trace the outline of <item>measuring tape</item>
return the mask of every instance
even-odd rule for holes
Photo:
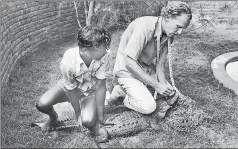
[[[172,50],[171,49],[172,47],[169,41],[168,43],[168,56],[169,68],[169,72],[172,85],[172,86],[179,95],[181,95],[181,94],[177,88],[176,88],[173,76],[172,65]]]
[[[168,55],[169,69],[169,73],[172,85],[172,86],[179,95],[180,97],[181,94],[177,88],[176,88],[173,76],[172,65],[172,52],[171,47],[172,47],[169,41],[170,39],[168,36],[166,40],[163,41],[168,41]],[[157,95],[157,94],[156,90],[154,94],[154,99],[156,99]],[[156,73],[156,79],[157,77],[157,71]],[[159,45],[161,46],[164,42]],[[157,56],[158,58],[158,55]]]

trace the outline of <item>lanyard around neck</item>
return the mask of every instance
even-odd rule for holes
[[[155,37],[155,41],[156,55],[156,65],[159,60],[160,50],[160,46],[166,42],[167,40],[168,42],[169,37],[167,37],[161,44],[160,41],[160,36],[158,39],[158,35],[156,39]],[[155,29],[153,34],[153,38],[157,29],[158,29],[160,16],[159,16],[156,23],[155,24]]]

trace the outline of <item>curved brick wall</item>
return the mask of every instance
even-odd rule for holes
[[[8,81],[9,76],[14,66],[20,58],[28,53],[36,50],[50,42],[57,40],[64,41],[69,39],[69,37],[76,37],[77,30],[78,26],[75,13],[74,6],[72,2],[54,2],[48,1],[34,2],[15,1],[11,2],[1,2],[1,66],[1,84],[3,89]]]

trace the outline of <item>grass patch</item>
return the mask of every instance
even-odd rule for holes
[[[238,133],[238,97],[230,90],[226,88],[216,80],[212,73],[210,63],[218,55],[228,52],[227,47],[230,51],[237,51],[238,41],[224,40],[222,36],[215,36],[205,33],[201,34],[193,32],[174,39],[173,53],[173,74],[177,88],[185,95],[189,96],[196,102],[196,106],[201,109],[211,117],[211,121],[209,121],[205,124],[200,126],[192,133],[186,133],[177,131],[171,128],[162,129],[161,131],[154,131],[148,130],[133,136],[122,138],[113,138],[107,143],[100,144],[101,148],[122,147],[187,147],[237,147]],[[53,147],[79,147],[77,148],[99,147],[91,139],[80,133],[75,132],[75,130],[67,130],[55,132],[56,137],[43,134],[36,128],[30,128],[29,124],[38,120],[45,120],[46,116],[37,111],[35,107],[35,103],[41,95],[56,83],[61,77],[59,63],[65,50],[76,44],[72,42],[67,42],[59,45],[52,45],[44,49],[39,50],[32,55],[24,58],[18,63],[10,77],[8,88],[2,95],[1,105],[2,113],[1,115],[2,123],[1,143],[3,148],[24,147],[24,148],[35,147],[40,147],[44,148]],[[115,31],[112,36],[112,54],[111,58],[112,62],[110,65],[112,71],[115,60],[118,44],[119,46],[120,37],[123,31]],[[107,88],[111,91],[113,79],[109,78],[107,81]]]

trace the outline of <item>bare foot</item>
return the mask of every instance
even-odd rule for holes
[[[44,132],[47,132],[51,130],[52,129],[53,123],[57,123],[57,119],[56,121],[54,121],[50,118],[41,126],[41,130]]]
[[[107,131],[103,128],[100,128],[97,135],[96,136],[95,141],[99,143],[102,143],[108,141],[109,136],[108,135]]]
[[[65,126],[65,123],[63,121],[59,121],[58,118],[58,114],[55,112],[54,118],[49,117],[47,121],[44,123],[43,124],[41,127],[41,130],[44,132],[52,130],[54,128],[61,126]]]

